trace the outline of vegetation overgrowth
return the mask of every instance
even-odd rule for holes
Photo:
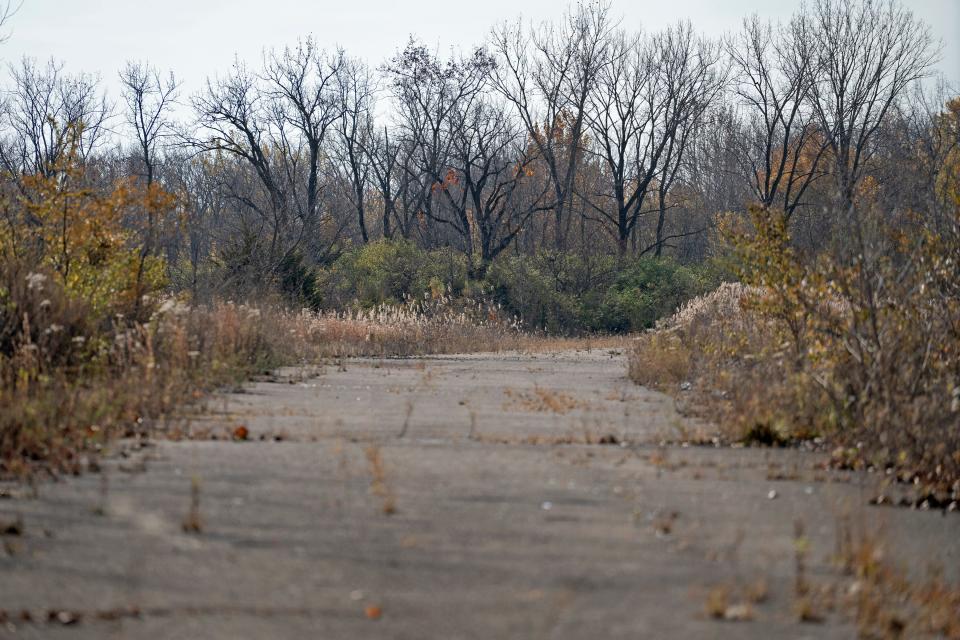
[[[538,272],[538,264],[556,265],[553,255],[529,265],[513,259],[485,281],[470,281],[463,257],[444,250],[426,252],[404,241],[380,241],[350,252],[296,284],[304,302],[315,301],[313,308],[293,309],[282,288],[272,298],[255,304],[218,301],[198,304],[169,291],[163,255],[137,248],[139,228],[123,221],[174,206],[174,198],[156,187],[144,190],[121,178],[106,193],[89,187],[74,156],[67,156],[68,164],[53,176],[25,179],[23,194],[8,199],[0,266],[0,473],[29,474],[40,463],[46,469],[75,471],[113,435],[149,434],[153,424],[185,401],[224,384],[234,384],[272,367],[346,356],[394,356],[519,348],[530,343],[523,331],[523,314],[535,319],[529,326],[567,333],[645,325],[701,286],[690,270],[668,262],[640,262],[619,271],[608,261],[586,267],[570,257],[560,270]],[[588,301],[583,294],[595,282],[609,286],[609,295]],[[9,221],[29,217],[34,223],[20,226]],[[606,302],[615,293],[618,305]]]
[[[401,356],[523,348],[527,341],[514,324],[499,317],[493,306],[455,310],[440,301],[429,305],[413,303],[353,312],[291,311],[281,305],[250,305],[227,302],[193,306],[170,298],[142,304],[150,313],[144,321],[132,322],[119,315],[99,326],[88,322],[91,311],[82,301],[69,297],[53,278],[33,272],[4,274],[4,285],[27,283],[14,298],[6,293],[4,304],[21,312],[20,330],[7,337],[0,363],[0,475],[27,475],[37,470],[77,472],[114,436],[157,436],[166,418],[218,387],[232,386],[283,365],[313,364],[353,356]]]
[[[767,446],[825,437],[833,448],[833,462],[844,467],[886,469],[889,479],[913,485],[918,489],[917,505],[946,506],[960,500],[960,301],[956,279],[960,255],[960,206],[950,225],[938,228],[890,229],[884,248],[848,265],[822,254],[815,262],[803,261],[791,247],[783,218],[774,212],[755,208],[751,232],[730,232],[741,267],[742,284],[725,283],[711,293],[688,302],[680,311],[637,339],[629,358],[630,376],[639,383],[691,394],[693,407],[708,408],[729,439]]]
[[[471,278],[466,257],[449,249],[423,250],[404,240],[381,240],[347,251],[328,267],[318,269],[309,283],[310,297],[321,310],[367,310],[384,305],[400,305],[413,301],[444,301],[455,306],[490,302],[500,308],[505,315],[514,317],[527,331],[543,331],[550,334],[628,333],[652,327],[656,320],[675,311],[684,301],[714,288],[728,272],[713,262],[697,265],[682,265],[670,258],[595,256],[545,250],[530,256],[502,256],[491,264],[481,279]]]
[[[412,38],[377,70],[307,38],[286,49],[265,51],[260,65],[237,64],[188,97],[177,80],[144,63],[128,63],[120,72],[121,99],[115,109],[94,77],[27,58],[11,68],[0,128],[0,453],[4,471],[21,472],[34,459],[68,467],[107,434],[134,430],[166,413],[174,402],[274,365],[342,355],[391,355],[525,346],[524,330],[555,337],[640,332],[725,280],[738,281],[692,303],[673,320],[639,340],[631,368],[636,379],[655,385],[692,381],[737,438],[773,443],[827,435],[844,464],[878,464],[940,496],[957,493],[958,373],[957,211],[960,204],[960,101],[930,77],[939,52],[929,27],[896,1],[814,0],[779,24],[749,17],[735,34],[711,39],[685,21],[651,33],[627,31],[604,1],[583,1],[547,24],[500,23],[479,47],[444,57]]]

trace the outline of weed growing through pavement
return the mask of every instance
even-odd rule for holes
[[[909,571],[888,559],[881,534],[864,529],[856,536],[852,531],[848,520],[843,520],[838,528],[838,554],[834,562],[848,581],[838,597],[838,604],[848,611],[854,620],[860,637],[887,640],[928,636],[956,640],[960,639],[960,587],[945,580],[941,571],[933,569],[925,579],[916,577],[917,571]]]
[[[537,412],[550,412],[560,414],[565,414],[576,409],[588,408],[588,404],[575,398],[570,394],[545,388],[538,385],[531,391],[524,391],[516,392],[508,388],[503,392],[509,400],[504,408],[515,408],[526,411]]]
[[[369,470],[371,478],[371,485],[370,490],[373,495],[378,497],[382,500],[381,511],[386,515],[391,515],[397,512],[396,499],[386,480],[386,476],[384,464],[380,448],[376,445],[371,445],[366,448],[365,453],[369,466]]]
[[[106,470],[101,471],[99,494],[99,500],[97,505],[93,510],[94,515],[105,516],[108,512],[109,490],[109,479]]]
[[[200,482],[199,478],[194,477],[191,482],[191,493],[190,506],[187,514],[182,524],[182,528],[185,533],[200,533],[203,529],[203,525],[200,513]]]

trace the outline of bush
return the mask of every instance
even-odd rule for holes
[[[638,336],[628,358],[630,378],[640,384],[675,394],[682,392],[691,399],[686,409],[717,424],[725,438],[744,442],[781,444],[833,431],[836,418],[823,409],[828,403],[823,391],[814,385],[806,373],[791,366],[792,354],[776,321],[759,313],[754,304],[762,290],[737,283],[725,283],[712,292],[689,301],[676,314],[658,323],[656,330]]]
[[[317,272],[308,266],[300,253],[294,252],[285,256],[279,267],[279,289],[284,299],[298,306],[318,311],[322,305],[322,299],[318,285]]]
[[[327,309],[343,309],[354,307],[367,309],[384,304],[398,304],[412,298],[435,297],[445,293],[462,294],[466,285],[467,264],[464,257],[450,249],[423,251],[411,242],[403,240],[380,240],[345,252],[330,267],[320,270],[317,275],[317,286],[322,306]]]
[[[544,330],[550,333],[571,333],[581,330],[580,306],[576,297],[583,284],[572,277],[567,278],[569,272],[582,277],[583,269],[570,268],[573,259],[562,254],[544,252],[529,258],[521,257],[502,258],[491,265],[487,272],[485,284],[492,297],[511,313],[519,317],[526,327]]]
[[[531,256],[502,256],[490,265],[481,281],[470,280],[466,256],[450,248],[424,250],[407,240],[381,240],[346,250],[329,265],[310,269],[296,253],[282,263],[277,291],[287,303],[316,310],[355,311],[445,298],[462,306],[492,302],[501,306],[506,314],[520,318],[526,328],[561,335],[634,332],[652,326],[656,320],[673,312],[686,300],[717,285],[720,272],[711,264],[694,267],[683,266],[670,259],[636,258],[619,261],[613,256],[584,256],[573,253],[543,251]]]
[[[713,285],[715,276],[704,269],[681,266],[669,259],[641,258],[627,259],[618,264],[613,256],[588,257],[552,252],[542,252],[530,258],[513,257],[496,261],[488,272],[487,283],[494,299],[521,318],[527,327],[545,330],[550,333],[633,332],[651,327],[659,319],[675,311],[682,303]]]
[[[147,435],[160,428],[171,413],[219,386],[235,384],[280,365],[318,362],[327,357],[416,355],[440,352],[458,352],[520,347],[520,332],[494,308],[474,305],[464,309],[444,297],[352,313],[292,312],[281,307],[257,307],[221,302],[206,306],[192,306],[173,299],[159,300],[147,321],[90,322],[95,316],[86,302],[70,295],[58,280],[9,261],[0,265],[0,477],[31,474],[37,470],[75,472],[113,435]]]
[[[689,305],[656,332],[639,340],[630,359],[631,378],[643,384],[657,379],[646,372],[672,369],[663,363],[682,363],[671,382],[681,376],[702,390],[695,396],[736,439],[781,442],[823,436],[833,439],[837,464],[887,469],[891,476],[919,488],[921,499],[937,504],[960,499],[960,292],[955,269],[960,262],[960,210],[957,206],[951,225],[934,225],[917,218],[912,229],[891,228],[874,219],[878,232],[854,259],[845,261],[825,255],[806,261],[792,249],[784,218],[774,211],[753,210],[753,230],[734,239],[749,288],[725,288]],[[874,213],[862,210],[865,219]]]
[[[75,335],[70,342],[50,351],[24,333],[12,342],[13,355],[0,354],[0,476],[30,473],[35,467],[70,472],[79,470],[84,452],[93,453],[111,436],[147,433],[152,423],[189,399],[223,384],[237,382],[256,372],[291,360],[290,343],[276,325],[262,323],[259,310],[227,304],[207,309],[195,309],[167,300],[147,323],[115,324],[105,330],[78,323],[71,326],[71,333],[85,325],[85,335]],[[42,295],[59,298],[55,282]]]
[[[697,280],[692,270],[678,265],[671,260],[641,259],[629,264],[618,273],[613,283],[604,296],[598,310],[596,325],[601,329],[612,332],[629,332],[652,327],[657,320],[675,312],[682,303],[699,293]]]

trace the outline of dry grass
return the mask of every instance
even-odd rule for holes
[[[486,351],[497,351],[520,348],[522,334],[516,321],[501,318],[494,308],[481,306],[464,308],[446,307],[441,300],[395,306],[383,305],[367,311],[314,313],[306,311],[290,319],[288,331],[295,341],[311,345],[316,355],[330,357],[367,356],[406,356],[445,353],[460,353]]]
[[[774,322],[760,315],[750,304],[759,290],[734,283],[725,283],[712,293],[691,300],[673,316],[662,321],[655,330],[637,337],[628,356],[629,375],[635,382],[678,396],[689,413],[710,418],[718,427],[723,438],[769,445],[782,444],[829,430],[831,417],[819,411],[825,402],[820,391],[810,384],[807,374],[790,369],[788,347],[779,340]]]
[[[600,335],[574,338],[532,334],[520,334],[517,348],[523,353],[537,353],[567,351],[585,351],[599,349],[605,349],[611,351],[618,351],[629,346],[631,338],[621,335]]]
[[[365,454],[368,462],[371,479],[371,484],[370,488],[371,494],[377,497],[382,501],[381,508],[382,513],[386,515],[391,515],[397,512],[396,498],[393,492],[390,488],[387,482],[385,468],[380,448],[374,444],[365,449]]]
[[[960,588],[944,579],[941,571],[927,567],[907,569],[891,561],[887,555],[882,533],[862,525],[854,532],[848,519],[841,519],[837,527],[837,548],[833,556],[834,571],[812,571],[808,565],[812,550],[802,523],[796,521],[794,531],[794,579],[790,596],[790,610],[798,623],[818,624],[837,614],[855,624],[858,638],[873,640],[899,640],[907,638],[938,638],[946,640],[960,640]],[[754,607],[770,601],[768,582],[762,577],[751,583],[727,582],[714,585],[707,589],[703,601],[705,615],[716,620],[749,620],[754,618]]]
[[[713,292],[689,302],[678,313],[636,339],[628,355],[630,377],[638,383],[673,394],[682,410],[715,423],[719,439],[775,447],[824,438],[835,445],[834,464],[854,468],[892,468],[896,480],[915,488],[915,503],[945,508],[960,500],[960,432],[955,429],[958,403],[936,390],[951,384],[949,345],[943,347],[938,371],[922,370],[923,349],[914,345],[913,338],[902,334],[899,347],[870,366],[856,364],[857,357],[845,348],[854,305],[841,296],[817,303],[825,311],[794,337],[787,321],[766,310],[772,295],[760,288],[726,283]],[[884,329],[892,341],[896,331],[909,332],[911,324],[902,323]]]
[[[187,514],[182,523],[182,530],[186,533],[200,533],[203,529],[203,524],[200,512],[200,482],[198,478],[193,478],[191,482],[191,490],[190,505]]]
[[[88,329],[87,335],[73,336],[69,345],[46,352],[26,332],[15,341],[11,356],[0,356],[0,375],[4,383],[0,393],[0,475],[24,476],[38,470],[80,472],[111,436],[139,436],[165,424],[164,418],[186,400],[197,399],[211,389],[240,382],[255,373],[282,363],[291,357],[291,347],[269,331],[259,310],[225,303],[206,309],[188,308],[171,302],[159,306],[157,311],[146,323],[116,324],[106,330]],[[63,326],[50,317],[47,329]]]
[[[333,359],[345,367],[347,358],[355,356],[385,357],[510,350],[532,352],[577,348],[617,347],[623,340],[614,338],[575,340],[523,334],[516,319],[504,318],[498,306],[450,301],[444,297],[354,312],[297,312],[270,305],[255,306],[225,302],[196,307],[177,300],[144,299],[134,319],[118,313],[99,321],[94,308],[69,292],[52,275],[32,272],[21,264],[4,264],[0,279],[0,476],[24,477],[39,471],[76,474],[86,468],[111,437],[182,433],[175,417],[185,403],[198,400],[214,389],[235,385],[279,366],[315,364]],[[235,440],[246,439],[241,429],[232,434]],[[423,383],[430,383],[430,372],[425,372]]]
[[[712,619],[739,622],[752,621],[755,617],[752,602],[747,598],[745,593],[741,594],[734,589],[726,585],[717,585],[708,591],[704,606],[706,615]]]
[[[850,580],[840,597],[840,604],[854,617],[860,637],[887,640],[906,638],[934,637],[955,640],[960,639],[960,588],[945,582],[939,572],[935,571],[925,579],[916,579],[917,571],[910,572],[887,559],[882,538],[875,533],[862,532],[857,538],[841,527],[838,565]]]
[[[171,421],[185,402],[202,399],[208,391],[238,383],[282,365],[308,364],[351,356],[399,356],[518,348],[521,336],[515,325],[488,317],[481,308],[471,313],[421,305],[380,309],[363,314],[320,314],[223,302],[198,308],[172,300],[155,303],[155,311],[146,322],[124,322],[121,318],[108,327],[86,325],[83,310],[65,302],[47,304],[45,296],[56,299],[56,291],[23,290],[17,307],[27,310],[6,333],[0,365],[0,476],[26,476],[38,471],[76,473],[82,471],[112,436],[147,436],[160,430],[175,434],[179,428]]]
[[[532,391],[514,391],[508,388],[503,392],[508,398],[505,409],[515,408],[524,411],[566,414],[576,409],[588,408],[588,404],[566,393],[545,388],[536,385]]]

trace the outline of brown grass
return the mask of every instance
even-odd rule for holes
[[[727,585],[718,585],[709,589],[704,606],[706,615],[712,619],[736,622],[752,621],[755,616],[751,602],[742,598],[738,599],[736,591]]]
[[[576,409],[587,408],[588,404],[566,393],[545,388],[536,385],[531,391],[514,391],[508,388],[504,392],[508,399],[505,408],[514,408],[525,411],[565,414]]]
[[[186,533],[200,533],[203,529],[203,524],[200,513],[200,480],[194,477],[191,482],[191,488],[190,505],[187,514],[182,523],[182,530]]]
[[[826,401],[805,373],[789,369],[787,348],[778,338],[774,323],[758,314],[749,304],[757,290],[735,283],[725,283],[713,292],[691,300],[673,316],[661,322],[656,329],[637,337],[628,356],[628,374],[635,382],[676,395],[687,412],[712,419],[724,438],[762,444],[782,444],[832,429],[831,417],[820,411]]]
[[[113,436],[146,437],[159,432],[174,435],[184,432],[176,417],[185,403],[196,402],[215,389],[233,386],[282,365],[305,365],[334,360],[343,368],[352,356],[390,357],[446,353],[516,350],[536,352],[576,348],[615,347],[623,342],[616,338],[560,339],[522,334],[517,322],[501,316],[500,309],[481,304],[466,305],[444,299],[419,301],[346,313],[295,311],[272,305],[253,306],[223,301],[196,307],[175,299],[145,299],[134,306],[138,315],[125,318],[119,305],[107,314],[66,289],[55,274],[31,270],[26,262],[13,260],[0,264],[0,477],[25,477],[37,472],[78,473],[86,469]],[[234,440],[245,440],[249,432],[239,427],[231,434]],[[563,401],[545,396],[543,402],[562,410]],[[425,371],[423,384],[429,384],[431,374]]]
[[[380,448],[374,444],[365,449],[365,453],[369,466],[369,470],[371,478],[371,484],[370,488],[371,494],[381,499],[381,510],[383,514],[388,515],[395,514],[397,510],[396,497],[387,482],[385,468]]]
[[[159,431],[177,433],[176,410],[217,388],[233,385],[282,365],[311,364],[334,358],[342,363],[349,356],[405,356],[422,354],[513,349],[520,347],[520,334],[515,325],[459,311],[420,307],[382,308],[362,314],[291,312],[278,307],[257,307],[226,302],[196,308],[172,299],[155,303],[155,311],[146,322],[126,322],[121,318],[109,326],[92,326],[86,322],[83,308],[51,289],[20,287],[16,307],[23,310],[22,316],[2,317],[5,322],[0,365],[0,476],[27,476],[38,471],[76,473],[82,471],[113,436],[147,436]],[[236,430],[233,437],[241,441],[243,430]]]
[[[918,637],[936,637],[956,640],[960,639],[960,588],[945,582],[939,572],[935,571],[925,579],[916,579],[917,571],[910,572],[887,559],[882,538],[875,533],[862,532],[856,537],[843,529],[838,537],[841,541],[837,564],[850,579],[842,595],[840,602],[855,620],[860,637],[887,640]]]
[[[611,351],[618,351],[629,346],[631,338],[622,335],[594,336],[575,338],[542,335],[520,334],[517,348],[523,353],[538,353],[562,351],[581,351],[599,349],[605,349]]]
[[[521,334],[517,323],[502,320],[480,308],[467,310],[420,303],[397,306],[381,306],[368,311],[314,313],[306,311],[292,317],[288,331],[296,341],[311,345],[318,355],[328,357],[363,356],[407,356],[444,353],[459,353],[518,349],[521,345]]]
[[[840,296],[819,302],[824,314],[794,336],[787,322],[766,308],[775,304],[763,289],[727,283],[711,293],[688,302],[678,313],[636,339],[628,355],[629,375],[635,382],[671,393],[682,411],[711,421],[720,440],[767,446],[781,446],[823,438],[835,447],[834,464],[846,468],[891,468],[893,479],[914,488],[916,504],[945,509],[960,500],[960,432],[956,428],[957,410],[939,386],[950,385],[950,367],[957,364],[947,352],[956,345],[944,345],[938,371],[922,370],[923,350],[904,334],[895,344],[903,345],[870,367],[855,365],[856,357],[845,349],[848,328],[855,304]],[[886,340],[894,340],[897,331],[909,332],[909,323],[886,327]]]

